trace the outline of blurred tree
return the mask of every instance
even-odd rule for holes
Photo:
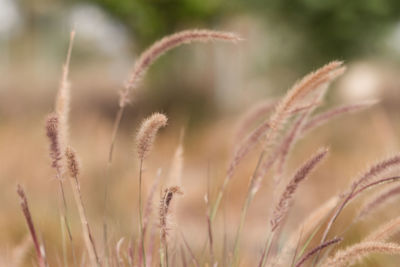
[[[97,3],[129,27],[141,42],[142,47],[161,36],[174,31],[184,26],[191,25],[198,27],[212,26],[228,15],[248,13],[267,18],[269,22],[273,21],[278,26],[283,25],[303,35],[305,41],[301,50],[301,56],[306,59],[304,66],[310,64],[314,65],[335,58],[349,59],[366,53],[371,54],[379,47],[381,39],[394,23],[400,20],[400,1],[395,0],[263,0],[75,0]]]
[[[137,38],[139,45],[144,46],[149,44],[159,37],[180,29],[184,26],[191,25],[194,27],[203,27],[210,26],[217,23],[223,16],[226,12],[223,0],[75,0],[82,2],[89,2],[98,4],[127,26]]]
[[[381,45],[382,37],[386,36],[391,27],[400,20],[400,1],[396,0],[327,0],[323,1],[317,0],[271,0],[267,1],[257,0],[248,0],[261,14],[265,13],[278,22],[287,24],[296,31],[300,31],[304,36],[305,40],[303,47],[303,55],[320,63],[334,58],[349,59],[353,57],[369,55],[373,54],[376,50]]]

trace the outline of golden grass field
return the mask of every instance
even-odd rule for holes
[[[335,206],[325,212],[307,236],[299,236],[297,256],[283,254],[292,235],[305,219],[322,204],[333,196],[341,196],[337,208],[349,192],[350,185],[378,162],[388,158],[394,160],[388,164],[379,163],[372,172],[369,182],[399,175],[400,165],[397,161],[399,145],[398,103],[383,94],[379,102],[355,112],[345,113],[303,136],[296,134],[282,172],[279,176],[276,165],[265,175],[248,209],[239,241],[235,242],[244,204],[260,154],[265,150],[267,159],[275,153],[282,153],[280,146],[304,114],[304,122],[333,107],[343,105],[335,92],[339,90],[346,73],[333,82],[326,101],[313,101],[319,98],[324,86],[339,75],[340,66],[336,66],[320,76],[310,77],[291,89],[292,95],[279,95],[280,105],[252,121],[242,137],[236,138],[238,122],[245,113],[258,103],[255,99],[234,112],[219,112],[198,123],[178,109],[158,110],[153,107],[154,102],[142,103],[149,98],[121,105],[126,109],[115,140],[112,162],[107,168],[115,115],[118,111],[118,92],[119,84],[101,80],[101,72],[96,75],[74,74],[73,63],[68,78],[54,77],[41,84],[30,83],[17,75],[11,75],[2,102],[2,114],[0,126],[0,151],[2,187],[0,216],[1,266],[40,266],[16,193],[17,184],[22,185],[29,202],[29,207],[39,241],[46,253],[39,252],[49,266],[75,266],[64,222],[57,170],[51,166],[54,161],[49,155],[49,140],[46,135],[46,118],[60,102],[70,107],[70,112],[60,107],[56,113],[62,125],[62,116],[69,114],[69,140],[58,134],[62,146],[71,145],[76,151],[80,164],[79,181],[84,205],[98,255],[98,266],[143,266],[145,262],[141,258],[139,215],[138,209],[140,160],[135,139],[142,120],[155,112],[163,112],[168,118],[168,125],[159,131],[149,155],[143,158],[142,181],[143,207],[155,181],[159,178],[152,202],[153,212],[149,215],[148,231],[145,240],[147,266],[259,266],[268,237],[274,235],[266,253],[264,266],[296,266],[304,255],[320,244],[324,229],[335,210]],[[328,240],[338,236],[344,240],[321,251],[317,266],[348,266],[357,257],[351,254],[344,256],[345,261],[335,258],[336,252],[360,242],[361,249],[354,255],[365,254],[366,258],[355,262],[361,266],[397,266],[399,256],[385,254],[399,254],[398,234],[400,223],[394,223],[382,239],[373,239],[368,243],[363,239],[386,222],[399,216],[397,209],[399,197],[393,194],[390,199],[360,222],[354,222],[354,218],[365,202],[373,196],[396,187],[399,183],[396,178],[375,186],[347,205],[329,231]],[[145,83],[147,67],[161,52],[177,44],[170,40],[185,43],[198,40],[237,38],[225,33],[201,32],[215,36],[198,37],[189,31],[187,36],[171,37],[136,61],[131,80],[132,86],[122,87],[139,93],[131,95],[141,97],[142,84],[141,77]],[[68,174],[63,173],[63,182],[68,210],[66,216],[70,224],[78,266],[94,266],[82,227]],[[254,146],[239,164],[234,163],[234,171],[225,191],[213,223],[207,221],[214,206],[237,146]],[[308,179],[294,182],[294,192],[285,191],[292,178],[320,147],[329,147],[329,153],[310,175],[305,171]],[[164,229],[159,217],[166,201],[162,194],[172,186],[179,186],[184,195],[174,195]],[[255,140],[245,138],[265,119],[270,127]],[[276,215],[273,210],[282,216],[275,231],[270,222]],[[108,231],[106,247],[103,232],[104,213]],[[61,98],[58,89],[71,94],[70,101]],[[230,46],[216,42],[202,46]],[[175,156],[176,150],[181,144],[182,156]],[[162,239],[163,230],[167,232],[166,247]],[[105,186],[108,193],[105,209],[104,200]],[[312,266],[314,260],[308,260],[303,266]],[[20,87],[31,87],[25,95]],[[352,71],[352,62],[347,63],[348,71]],[[56,88],[47,93],[43,88]],[[209,232],[210,224],[212,229],[212,243]],[[306,253],[298,255],[303,246]],[[309,236],[313,237],[308,245],[306,240]],[[282,207],[276,204],[283,198]],[[235,48],[241,49],[240,41]],[[285,263],[275,262],[282,258]],[[62,86],[69,81],[71,86]]]

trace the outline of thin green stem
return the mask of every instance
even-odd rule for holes
[[[141,246],[143,262],[144,267],[146,267],[146,257],[145,253],[144,240],[143,221],[143,216],[142,197],[142,173],[143,163],[143,159],[140,160],[139,175],[139,222]]]
[[[265,154],[264,150],[260,155],[255,169],[253,173],[246,197],[244,205],[241,214],[240,218],[240,222],[237,230],[234,245],[233,262],[233,266],[236,266],[238,263],[238,258],[240,239],[241,235],[244,225],[247,214],[248,208],[250,205],[254,197],[255,193],[253,190],[254,189],[256,177],[258,173],[259,168],[263,160]]]
[[[237,230],[234,244],[233,261],[233,266],[235,266],[238,264],[238,260],[239,248],[241,234],[244,226],[245,221],[247,214],[248,208],[250,205],[252,198],[253,197],[247,197],[244,205],[242,211],[241,215],[240,220],[239,226]]]
[[[61,193],[63,205],[62,218],[63,216],[65,226],[66,226],[68,236],[71,246],[71,252],[73,257],[74,265],[74,266],[78,266],[76,257],[74,244],[71,230],[68,218],[67,219],[68,213],[67,203],[66,201],[63,184],[62,183],[61,178],[58,178],[59,184],[59,188]],[[59,174],[58,177],[60,177]]]
[[[264,267],[266,265],[270,251],[273,239],[274,239],[274,233],[276,232],[271,232],[269,235],[268,239],[266,244],[262,255],[263,255],[260,267]]]
[[[229,180],[225,179],[223,184],[221,188],[218,193],[216,200],[212,208],[211,215],[210,213],[210,218],[211,224],[214,221],[215,217],[220,205],[221,201],[223,197],[223,195],[228,183],[228,181]]]
[[[124,110],[124,106],[120,106],[115,118],[113,128],[110,145],[109,149],[107,165],[105,174],[104,179],[104,186],[103,213],[103,230],[104,248],[105,262],[106,266],[109,266],[109,252],[107,226],[107,211],[108,193],[109,181],[111,165],[112,165],[114,147],[116,138],[120,125]]]
[[[321,223],[319,226],[315,228],[313,232],[311,234],[306,241],[304,245],[297,256],[296,255],[295,261],[297,262],[303,255],[305,251],[315,236],[321,227],[322,225]]]

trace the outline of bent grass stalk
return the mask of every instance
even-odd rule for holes
[[[394,177],[385,178],[375,181],[363,186],[359,189],[353,188],[352,191],[345,196],[344,199],[338,207],[326,226],[324,234],[323,234],[321,243],[325,242],[327,235],[333,224],[341,212],[350,201],[356,198],[359,194],[372,187],[383,184],[393,182],[400,180],[400,176],[392,176]],[[369,172],[356,182],[352,184],[358,184],[362,184],[361,183],[365,177],[371,178],[369,176],[372,170],[377,170],[376,166],[377,167],[382,167],[382,163],[387,163],[390,159],[379,163],[371,168]],[[319,259],[319,253],[315,257],[314,263],[317,263]],[[385,164],[385,168],[379,170],[379,172],[384,171],[384,169],[389,167]]]
[[[296,108],[299,101],[318,89],[329,83],[339,76],[343,74],[346,68],[342,67],[342,62],[334,61],[327,64],[316,71],[311,73],[303,78],[300,82],[296,83],[287,93],[283,99],[277,104],[275,111],[269,120],[269,126],[271,129],[267,132],[264,140],[263,149],[259,157],[256,168],[251,180],[249,188],[241,214],[240,221],[235,240],[233,256],[234,260],[234,265],[237,264],[240,236],[242,231],[248,208],[259,188],[263,177],[272,165],[275,157],[270,158],[263,163],[266,153],[268,153],[279,132],[287,122],[292,110]],[[220,195],[224,195],[222,191]],[[267,253],[263,253],[264,256]]]
[[[399,154],[383,160],[371,166],[361,177],[357,179],[353,182],[349,191],[344,197],[344,199],[338,207],[335,212],[330,219],[326,227],[321,240],[321,244],[325,241],[330,230],[333,224],[341,212],[348,203],[361,192],[370,187],[376,185],[386,182],[397,180],[396,176],[372,182],[366,186],[365,185],[368,181],[376,179],[380,175],[389,169],[395,167],[399,167],[400,163],[400,156]],[[319,253],[318,253],[315,261],[318,262]],[[359,186],[362,189],[358,189]]]
[[[327,155],[328,151],[326,148],[323,148],[318,151],[307,161],[295,172],[293,177],[287,185],[281,195],[273,211],[273,216],[270,221],[271,227],[268,240],[272,240],[271,235],[273,238],[278,237],[275,234],[281,225],[282,221],[288,212],[298,187],[308,176],[313,169],[320,163],[323,158]],[[263,254],[262,262],[261,266],[264,266],[267,262],[269,250],[273,244],[267,244],[272,241],[268,241],[265,246]]]
[[[241,233],[242,233],[246,217],[247,217],[247,212],[250,205],[255,194],[253,194],[252,189],[253,188],[249,187],[246,199],[242,209],[239,225],[236,234],[234,243],[233,256],[233,266],[236,266],[238,262],[239,245],[240,241]],[[264,153],[262,153],[259,158],[253,174],[253,178],[256,173],[258,169],[259,168],[264,156]]]
[[[126,106],[129,101],[129,93],[135,88],[137,88],[141,80],[146,73],[148,68],[161,56],[168,51],[185,44],[189,44],[193,42],[198,42],[221,41],[236,43],[242,40],[239,36],[229,32],[206,30],[186,30],[165,37],[156,42],[141,54],[135,64],[130,78],[120,93],[119,107],[115,117],[114,121],[109,149],[104,185],[105,185],[104,194],[104,201],[103,229],[105,248],[107,247],[107,220],[106,222],[107,212],[108,182],[113,158],[113,154],[116,138],[124,112]]]
[[[360,221],[361,220],[368,216],[369,214],[377,209],[387,203],[394,198],[399,196],[400,192],[400,186],[395,186],[397,187],[390,188],[387,190],[383,192],[379,192],[379,194],[375,195],[368,199],[369,201],[365,203],[364,204],[361,208],[358,214],[354,220],[354,222]]]

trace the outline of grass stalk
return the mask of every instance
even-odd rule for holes
[[[143,266],[147,267],[146,266],[146,258],[144,241],[145,237],[144,238],[143,220],[143,216],[142,197],[142,177],[143,165],[143,161],[141,158],[140,162],[139,171],[139,194],[138,192],[139,198],[139,227],[141,244],[141,250],[143,262]]]
[[[237,230],[234,243],[233,258],[233,266],[236,266],[238,263],[238,256],[239,252],[240,240],[243,229],[247,215],[247,212],[255,194],[253,190],[254,185],[251,183],[249,187],[243,207],[241,212],[239,225]],[[265,153],[263,150],[260,155],[254,172],[251,181],[252,183],[255,180],[253,179],[258,172],[258,170],[263,160]]]
[[[81,222],[83,235],[87,251],[88,251],[89,258],[92,266],[96,266],[100,267],[101,265],[99,257],[96,248],[94,240],[88,221],[82,198],[81,188],[80,187],[80,183],[78,179],[79,171],[79,164],[74,150],[68,147],[65,154],[67,161],[71,185],[74,197],[78,210]]]

